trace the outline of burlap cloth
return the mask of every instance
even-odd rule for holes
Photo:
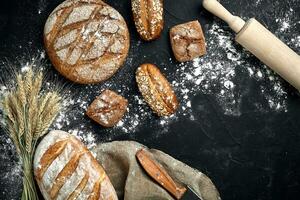
[[[136,159],[135,155],[138,150],[146,147],[136,142],[130,141],[121,141],[123,142],[115,141],[117,142],[105,143],[97,145],[93,151],[97,153],[96,159],[101,163],[104,168],[117,192],[119,199],[130,200],[172,200],[173,198],[161,187],[150,178],[141,167]],[[202,198],[202,200],[215,200],[220,199],[218,192],[211,180],[204,174],[199,171],[192,168],[183,163],[160,151],[155,149],[148,149],[148,151],[152,153],[154,157],[167,171],[175,180],[187,185],[194,189]]]

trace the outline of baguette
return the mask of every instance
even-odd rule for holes
[[[106,200],[104,199],[116,200],[118,199],[115,191],[110,181],[102,167],[95,159],[89,150],[74,136],[62,131],[51,131],[39,144],[36,150],[34,158],[34,174],[41,192],[46,200],[83,199],[93,200],[100,199]]]

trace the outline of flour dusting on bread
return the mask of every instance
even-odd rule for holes
[[[96,199],[100,199],[100,197],[107,197],[101,199],[117,199],[117,197],[113,187],[103,169],[84,145],[77,139],[73,136],[63,131],[51,131],[38,145],[34,159],[34,173],[38,184],[45,199],[66,199],[70,198],[87,199],[91,198]],[[55,152],[59,151],[59,155],[56,156]],[[101,190],[102,187],[107,188],[106,190]]]
[[[81,0],[68,0],[59,5],[50,15],[45,25],[44,32],[44,39],[47,52],[52,63],[59,72],[67,78],[75,82],[84,84],[101,82],[111,77],[120,67],[124,62],[129,50],[129,33],[126,23],[121,15],[114,9],[100,0],[87,1]]]

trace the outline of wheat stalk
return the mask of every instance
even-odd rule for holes
[[[32,171],[32,165],[33,155],[37,141],[41,137],[46,133],[59,112],[61,107],[61,98],[59,93],[55,91],[42,91],[43,75],[42,71],[35,71],[30,67],[24,74],[22,73],[17,74],[15,82],[16,87],[7,92],[2,101],[4,118],[4,127],[9,134],[16,147],[18,153],[21,158],[23,166],[23,187],[22,200],[34,200],[38,199],[34,182]]]

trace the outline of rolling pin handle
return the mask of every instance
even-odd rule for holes
[[[245,21],[239,17],[233,15],[216,0],[203,0],[203,7],[210,12],[221,19],[227,23],[234,32],[238,33],[244,27],[245,23]]]

